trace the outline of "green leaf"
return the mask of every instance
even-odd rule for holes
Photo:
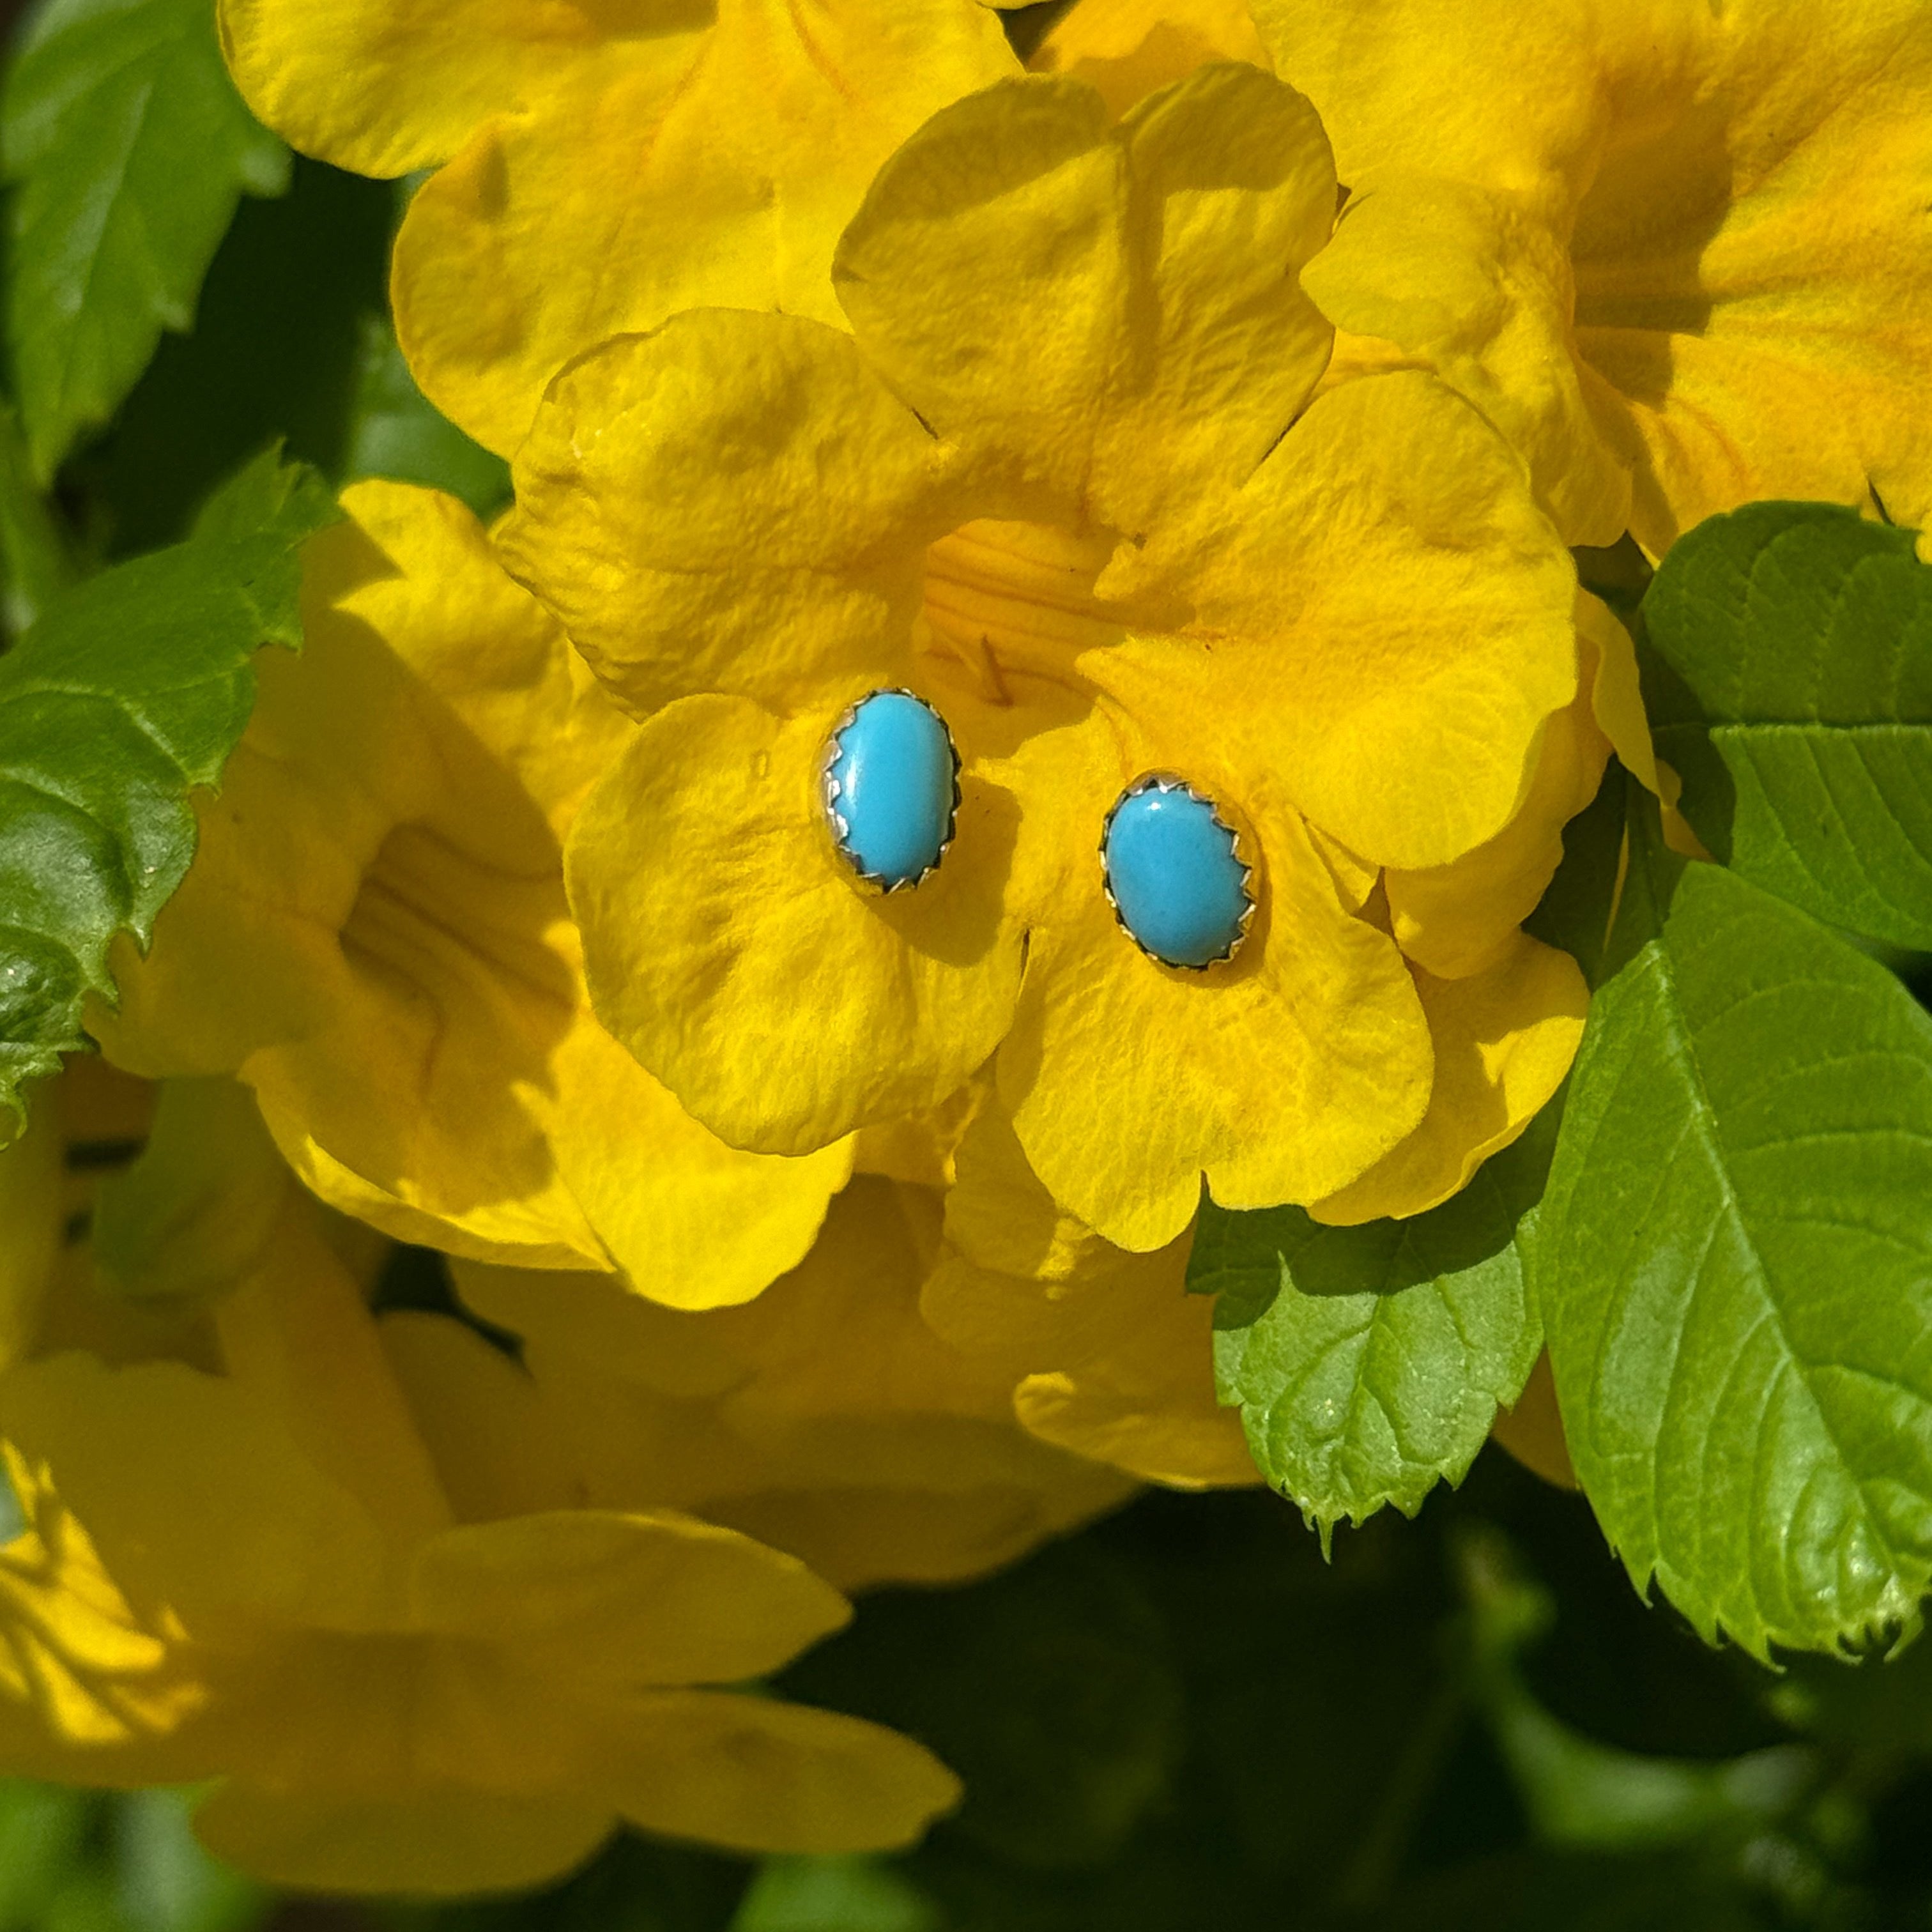
[[[59,525],[34,484],[14,412],[4,402],[0,402],[0,646],[29,628],[48,600],[74,580],[76,567]]]
[[[1517,1142],[1486,1161],[1467,1187],[1436,1209],[1406,1220],[1377,1220],[1351,1227],[1324,1227],[1297,1207],[1235,1212],[1204,1203],[1190,1266],[1190,1288],[1217,1294],[1215,1364],[1222,1400],[1240,1405],[1250,1448],[1264,1476],[1326,1531],[1343,1517],[1357,1524],[1390,1503],[1412,1516],[1438,1480],[1460,1482],[1487,1437],[1498,1406],[1514,1403],[1543,1345],[1523,1255],[1556,1135],[1553,1106]]]
[[[1633,812],[1630,867],[1618,932],[1628,962],[1598,993],[1576,1068],[1538,1233],[1538,1288],[1568,1441],[1585,1490],[1640,1588],[1653,1578],[1709,1641],[1726,1632],[1762,1658],[1771,1645],[1821,1649],[1911,1617],[1932,1576],[1932,1020],[1892,975],[1796,910],[1720,867],[1670,859],[1652,807]]]
[[[141,374],[164,331],[190,328],[198,288],[242,193],[275,196],[287,183],[288,150],[249,116],[220,58],[212,0],[51,0],[37,16],[8,70],[0,99],[0,162],[16,190],[9,225],[5,329],[33,469],[44,482],[82,431],[106,422]]]
[[[1932,948],[1932,571],[1916,560],[1914,535],[1826,505],[1760,503],[1706,522],[1673,546],[1645,602],[1646,694],[1658,750],[1684,777],[1683,812],[1708,850],[1742,875],[1828,922],[1900,946]]]
[[[106,434],[70,460],[63,475],[104,518],[116,556],[130,555],[179,540],[212,485],[256,452],[280,437],[288,452],[339,484],[351,441],[359,348],[368,316],[381,311],[396,198],[393,184],[367,180],[297,156],[286,196],[243,202],[202,284],[192,334],[167,336]]]
[[[108,947],[122,930],[146,944],[157,914],[183,877],[195,848],[191,788],[214,786],[253,707],[253,652],[264,642],[299,646],[300,546],[337,513],[320,482],[270,453],[245,470],[212,500],[188,542],[97,575],[51,605],[29,635],[0,660],[0,1103],[23,1119],[20,1083],[56,1070],[61,1053],[82,1046],[81,1006],[88,992],[112,998]]]

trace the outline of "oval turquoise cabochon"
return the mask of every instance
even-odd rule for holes
[[[956,802],[956,760],[949,729],[930,705],[910,692],[894,689],[875,692],[858,701],[832,736],[826,772],[826,803],[837,846],[859,874],[889,890],[915,884],[938,864],[952,835]]]
[[[1244,936],[1245,918],[1252,903],[1234,833],[1220,820],[1213,803],[1178,780],[1157,776],[1139,780],[1124,792],[1109,816],[1102,848],[1107,886],[1121,922],[1137,944],[1162,964],[1198,969],[1231,956]]]

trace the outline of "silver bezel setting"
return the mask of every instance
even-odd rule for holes
[[[1171,771],[1156,770],[1143,773],[1124,787],[1105,816],[1098,847],[1102,892],[1120,930],[1142,955],[1164,969],[1202,975],[1232,962],[1245,944],[1258,906],[1255,884],[1257,868],[1247,856],[1244,830],[1223,814],[1219,802],[1184,778]],[[1232,854],[1241,869],[1241,889],[1245,903],[1234,937],[1222,952],[1200,964],[1167,960],[1144,944],[1130,928],[1112,888],[1107,862],[1107,848],[1115,817],[1129,800],[1151,790],[1180,794],[1208,808],[1213,823],[1230,836]]]
[[[881,686],[862,694],[843,708],[828,734],[821,757],[820,776],[821,800],[832,847],[854,880],[867,891],[884,896],[915,889],[938,868],[955,841],[962,795],[960,783],[961,760],[951,728],[935,706],[918,693],[904,686]],[[916,876],[888,884],[883,874],[865,870],[848,844],[849,824],[837,806],[842,788],[832,771],[841,754],[840,736],[856,720],[860,710],[873,698],[889,694],[904,696],[919,704],[940,725],[951,761],[951,798],[944,833],[933,859]]]

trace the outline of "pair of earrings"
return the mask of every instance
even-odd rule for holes
[[[1105,818],[1100,843],[1103,886],[1122,928],[1142,951],[1162,964],[1198,970],[1231,959],[1244,941],[1255,910],[1252,868],[1241,858],[1239,835],[1207,796],[1174,775],[1156,772],[1137,778],[1124,789]],[[960,799],[958,754],[946,722],[927,701],[903,688],[871,692],[847,709],[830,736],[823,768],[824,803],[836,848],[862,882],[886,893],[914,888],[938,867],[952,841]]]

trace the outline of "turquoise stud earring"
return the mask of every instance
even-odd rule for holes
[[[862,884],[887,893],[915,887],[938,866],[952,841],[960,799],[958,754],[946,723],[932,706],[908,690],[884,688],[860,698],[842,713],[827,742],[823,770],[823,802],[836,848]]]
[[[1256,909],[1252,869],[1241,856],[1240,834],[1221,817],[1213,801],[1178,776],[1157,772],[1137,778],[1124,790],[1106,817],[1100,846],[1104,890],[1124,931],[1143,952],[1162,965],[1198,970],[1232,959],[1244,940]]]

